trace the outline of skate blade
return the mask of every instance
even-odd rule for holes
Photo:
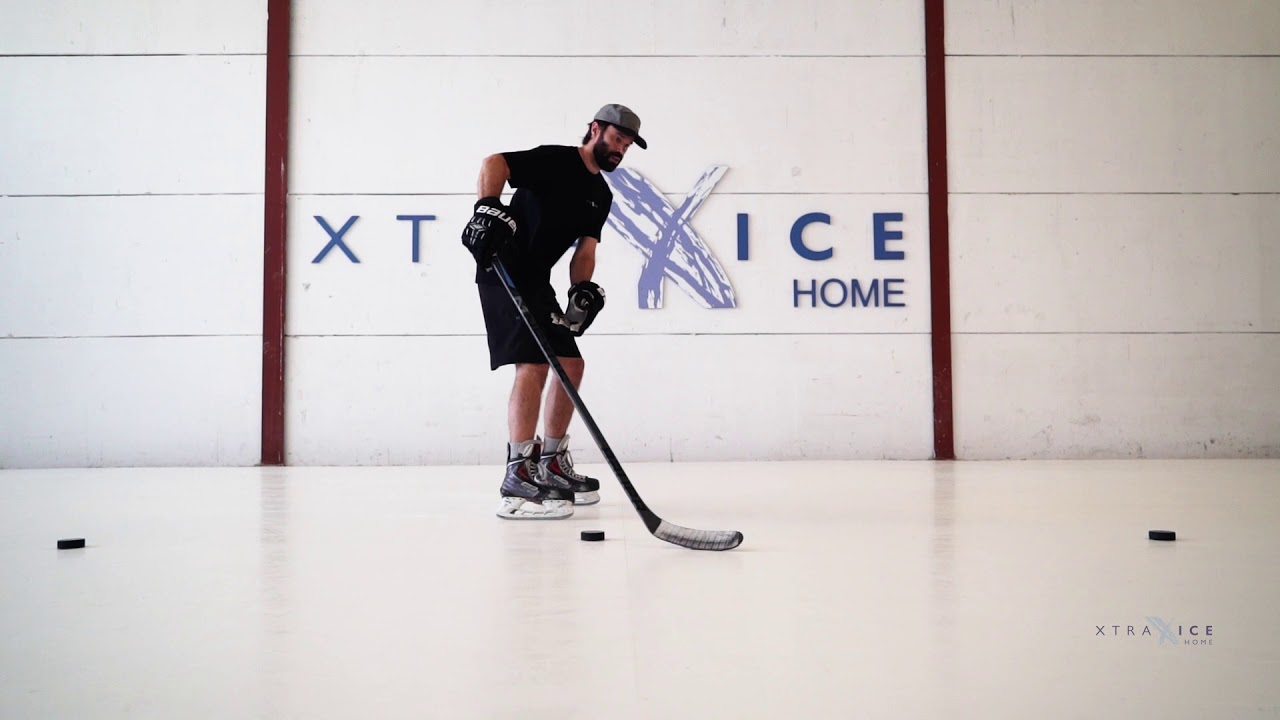
[[[546,501],[541,505],[516,498],[504,498],[495,514],[501,518],[511,520],[557,520],[569,518],[573,515],[573,505],[563,501]],[[538,507],[538,511],[531,510]],[[525,510],[527,506],[530,510]]]

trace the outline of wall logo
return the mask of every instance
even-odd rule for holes
[[[643,255],[644,263],[638,285],[638,307],[651,309],[663,307],[664,279],[670,279],[706,308],[736,308],[736,292],[720,261],[691,225],[692,218],[727,171],[727,166],[711,165],[676,207],[656,186],[633,169],[619,169],[605,177],[616,197],[607,223]],[[790,288],[793,308],[877,307],[905,308],[906,280],[900,277],[841,277],[825,278],[793,278]],[[903,261],[907,253],[889,245],[904,238],[903,233],[889,226],[903,221],[903,213],[872,213],[872,261]],[[796,219],[791,226],[789,242],[795,254],[806,261],[821,262],[834,258],[834,247],[816,249],[805,243],[804,230],[812,224],[832,224],[831,216],[823,212],[807,212]],[[749,215],[737,213],[737,260],[749,260]]]
[[[1154,616],[1147,616],[1143,625],[1107,625],[1095,626],[1095,637],[1128,638],[1155,640],[1158,646],[1167,647],[1197,647],[1213,645],[1213,625],[1189,625],[1177,624],[1173,621]]]
[[[739,294],[716,254],[693,226],[693,218],[729,169],[723,165],[710,165],[694,183],[692,189],[675,204],[640,172],[623,168],[605,176],[615,195],[607,223],[640,253],[643,262],[637,285],[637,304],[642,309],[662,309],[668,279],[706,309],[737,308]],[[859,271],[874,267],[881,272],[873,275],[842,275],[835,277],[793,277],[788,284],[764,292],[780,300],[789,297],[795,309],[872,308],[907,308],[907,280],[900,276],[907,253],[898,243],[904,240],[904,233],[894,226],[905,218],[902,212],[873,212],[868,225],[861,225],[870,242],[855,256]],[[813,225],[833,225],[832,217],[824,212],[806,212],[792,222],[789,233],[790,249],[805,262],[825,263],[838,254],[835,246],[814,247],[815,237],[806,237],[806,229]],[[352,215],[339,224],[316,214],[312,216],[328,240],[311,262],[316,265],[336,250],[354,266],[362,263],[348,239],[360,215]],[[435,214],[395,214],[395,221],[409,223],[411,263],[421,262],[425,223],[437,221]],[[741,211],[737,215],[736,260],[750,260],[750,217]],[[839,249],[839,254],[858,250],[856,245]]]
[[[714,187],[729,169],[725,166],[713,165],[704,172],[678,206],[673,206],[655,186],[637,172],[627,169],[619,169],[605,177],[615,194],[614,204],[608,219],[609,225],[642,254],[644,261],[638,284],[639,308],[654,309],[663,307],[664,279],[669,278],[705,308],[731,308],[737,306],[734,289],[723,267],[710,248],[697,233],[690,222]]]

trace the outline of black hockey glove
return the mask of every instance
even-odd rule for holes
[[[476,202],[473,215],[462,233],[462,242],[471,253],[480,267],[488,268],[497,252],[514,236],[517,230],[517,224],[509,209],[496,197],[485,197]]]
[[[575,336],[581,336],[592,323],[599,312],[605,305],[605,294],[602,288],[590,281],[583,281],[572,286],[568,293],[567,309],[563,316],[555,320],[556,323],[564,326]]]

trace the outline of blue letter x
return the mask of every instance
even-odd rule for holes
[[[351,262],[356,263],[360,262],[342,240],[343,236],[360,216],[351,216],[347,222],[336,233],[322,216],[315,216],[314,217],[330,237],[329,242],[312,261],[313,264],[321,262],[334,246],[341,250]]]

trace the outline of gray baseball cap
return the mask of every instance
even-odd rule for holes
[[[628,107],[618,104],[605,104],[596,114],[593,120],[609,123],[629,132],[634,135],[634,141],[641,149],[647,149],[647,143],[639,134],[641,122],[638,116]]]

